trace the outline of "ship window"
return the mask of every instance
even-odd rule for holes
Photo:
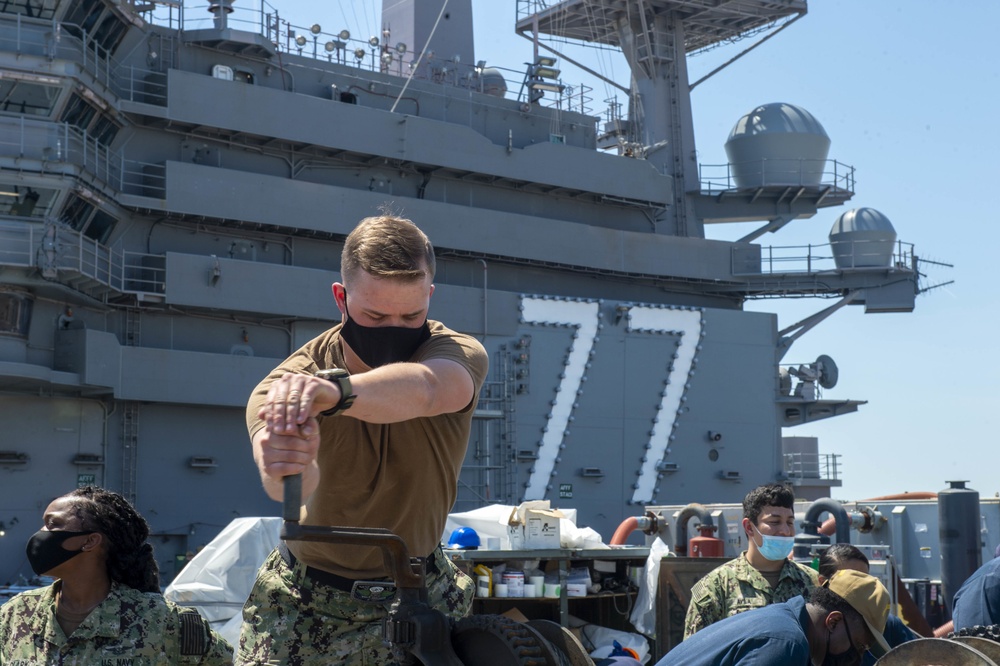
[[[27,337],[32,306],[32,301],[26,294],[6,292],[0,292],[0,334],[14,335]]]
[[[250,84],[254,84],[254,75],[252,71],[242,69],[234,68],[233,73],[233,80],[239,82]]]
[[[65,109],[60,118],[60,121],[73,125],[83,130],[87,129],[97,112],[97,109],[84,100],[80,95],[73,93]]]
[[[84,235],[100,243],[104,243],[109,236],[117,220],[109,214],[99,209],[95,211],[90,223],[84,231]]]
[[[103,145],[108,146],[111,144],[120,128],[115,122],[108,117],[102,114],[98,118],[90,132],[94,139]]]
[[[64,20],[63,26],[68,33],[82,40],[86,34],[87,47],[96,48],[100,57],[105,57],[116,49],[124,36],[127,26],[122,19],[101,0],[78,0],[67,13]]]
[[[0,183],[0,216],[43,218],[47,215],[57,194],[57,190],[47,189],[39,189],[23,186]]]
[[[120,129],[120,125],[113,119],[88,102],[81,96],[74,92],[71,96],[59,120],[74,126],[86,132],[100,143],[104,145],[110,145]]]
[[[39,116],[48,116],[52,111],[60,92],[60,87],[15,80],[0,80],[0,110],[11,113]]]
[[[126,30],[126,25],[117,15],[109,11],[94,35],[94,41],[109,53],[114,52],[124,35]]]
[[[102,0],[79,0],[67,13],[64,20],[64,26],[68,32],[81,39],[84,32],[91,33],[105,7]]]
[[[15,14],[19,14],[30,18],[51,19],[54,17],[56,6],[58,0],[0,0],[0,13]]]
[[[72,228],[78,231],[82,230],[89,220],[95,206],[74,194],[64,210],[62,220],[69,224]]]
[[[61,219],[68,224],[75,230],[80,232],[85,236],[101,243],[105,242],[110,235],[117,219],[108,213],[97,208],[91,203],[74,194],[65,208]]]

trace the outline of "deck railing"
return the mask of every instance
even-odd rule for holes
[[[787,477],[791,479],[815,479],[829,481],[835,481],[840,479],[840,455],[836,454],[800,453],[784,453],[784,470]]]
[[[49,170],[51,166],[62,163],[74,165],[88,172],[100,182],[115,190],[121,190],[121,153],[112,151],[86,132],[66,123],[57,123],[20,116],[16,117],[0,116],[0,156],[13,157],[41,162],[41,171]]]
[[[235,4],[235,11],[225,16],[225,24],[229,29],[258,34],[281,52],[406,78],[415,66],[426,66],[431,80],[442,85],[455,86],[483,92],[483,72],[486,62],[465,62],[428,52],[422,54],[418,45],[401,44],[382,32],[372,35],[351,35],[349,30],[325,31],[318,22],[308,26],[297,26],[282,18],[278,9],[265,0]],[[193,4],[155,0],[144,5],[150,9],[142,15],[153,24],[184,31],[202,30],[221,26],[220,20],[210,10],[211,4]],[[546,96],[538,102],[543,106],[589,114],[592,88],[578,84],[564,86],[561,92]],[[505,80],[509,96],[522,88],[525,72],[489,64],[489,68],[500,72]]]
[[[913,244],[900,241],[894,241],[892,251],[887,261],[875,262],[885,256],[886,242],[879,240],[858,239],[854,240],[841,240],[825,244],[814,244],[795,246],[760,246],[759,262],[755,249],[752,258],[745,247],[732,248],[732,274],[738,277],[779,274],[797,274],[806,275],[848,269],[896,268],[916,271],[917,263]]]
[[[88,291],[112,291],[123,293],[164,294],[166,286],[165,256],[123,250],[120,245],[108,247],[64,225],[51,221],[44,223],[0,219],[0,266],[23,267],[37,267],[42,275],[54,279],[64,274],[71,280],[83,278],[95,286]]]
[[[754,189],[761,186],[790,187],[811,186],[821,188],[831,188],[853,193],[855,186],[855,167],[832,160],[798,159],[773,159],[763,158],[757,161],[742,163],[708,164],[699,164],[699,180],[702,192],[706,194],[718,194],[722,192],[744,189]],[[749,181],[751,185],[736,182]]]

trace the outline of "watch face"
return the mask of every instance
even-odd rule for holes
[[[338,385],[341,395],[340,399],[334,407],[321,413],[324,416],[329,416],[337,414],[346,410],[352,405],[356,395],[353,394],[350,379],[350,373],[344,369],[338,368],[333,368],[316,371],[313,375]]]

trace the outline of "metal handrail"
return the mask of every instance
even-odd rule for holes
[[[47,170],[47,165],[60,163],[73,164],[92,174],[99,182],[117,190],[121,189],[121,155],[102,144],[86,132],[66,123],[56,123],[28,118],[23,116],[13,117],[0,116],[0,155],[12,156],[41,162],[41,171]]]
[[[840,454],[825,454],[798,452],[783,454],[784,462],[784,471],[787,477],[795,479],[817,479],[830,481],[839,479],[840,459]]]
[[[339,32],[328,32],[321,29],[315,32],[309,27],[295,25],[282,18],[278,9],[265,0],[259,0],[252,9],[241,8],[225,17],[227,27],[262,36],[280,52],[402,77],[408,76],[421,52],[409,45],[404,53],[397,52],[395,44],[383,43],[386,39],[381,34],[361,38],[350,36],[342,39]],[[181,4],[175,11],[174,4],[152,2],[150,11],[143,14],[150,23],[181,31],[189,31],[213,28],[217,20],[209,10],[210,4]],[[426,64],[433,73],[432,81],[443,84],[481,91],[481,63],[462,63],[427,52],[420,64]],[[590,88],[584,85],[574,85],[558,96],[544,99],[544,106],[578,111],[589,115]],[[518,90],[525,72],[489,65],[501,72],[509,90]],[[371,42],[375,37],[379,40],[375,46]]]
[[[61,22],[26,18],[18,14],[13,33],[7,32],[0,34],[0,50],[12,51],[20,55],[34,56],[71,61],[88,73],[97,81],[111,88],[114,69],[118,66],[108,51],[96,43],[88,44],[88,32],[78,26]],[[74,35],[67,31],[66,27],[78,29],[82,37]]]
[[[749,189],[765,186],[787,187],[792,186],[832,187],[836,189],[853,193],[855,185],[855,167],[832,160],[823,160],[800,158],[762,158],[751,162],[716,164],[699,164],[699,180],[702,193],[712,194],[748,188],[737,184],[737,172],[752,179],[754,183]]]
[[[882,265],[875,265],[873,260],[882,256],[885,250],[885,241],[866,239],[836,240],[826,244],[813,244],[797,246],[762,246],[759,261],[747,261],[745,248],[735,247],[731,249],[732,260],[731,267],[734,276],[745,276],[783,274],[812,274],[840,270],[869,270],[876,268],[916,271],[916,258],[913,244],[895,240],[889,260]]]
[[[107,288],[121,293],[142,294],[163,294],[166,289],[166,256],[127,251],[120,245],[108,247],[59,222],[49,220],[44,223],[33,221],[0,220],[0,266],[38,268],[43,275],[55,277],[62,271],[85,277]]]

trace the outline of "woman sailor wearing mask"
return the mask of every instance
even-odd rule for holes
[[[148,539],[149,527],[124,496],[88,485],[51,501],[43,516],[43,527],[29,539],[26,556],[35,573],[58,579],[50,586],[21,593],[0,608],[0,664],[18,665],[55,663],[68,665],[101,664],[188,664],[219,665],[232,663],[232,650],[228,643],[209,628],[207,622],[194,610],[177,607],[165,600],[160,593],[158,568]]]

